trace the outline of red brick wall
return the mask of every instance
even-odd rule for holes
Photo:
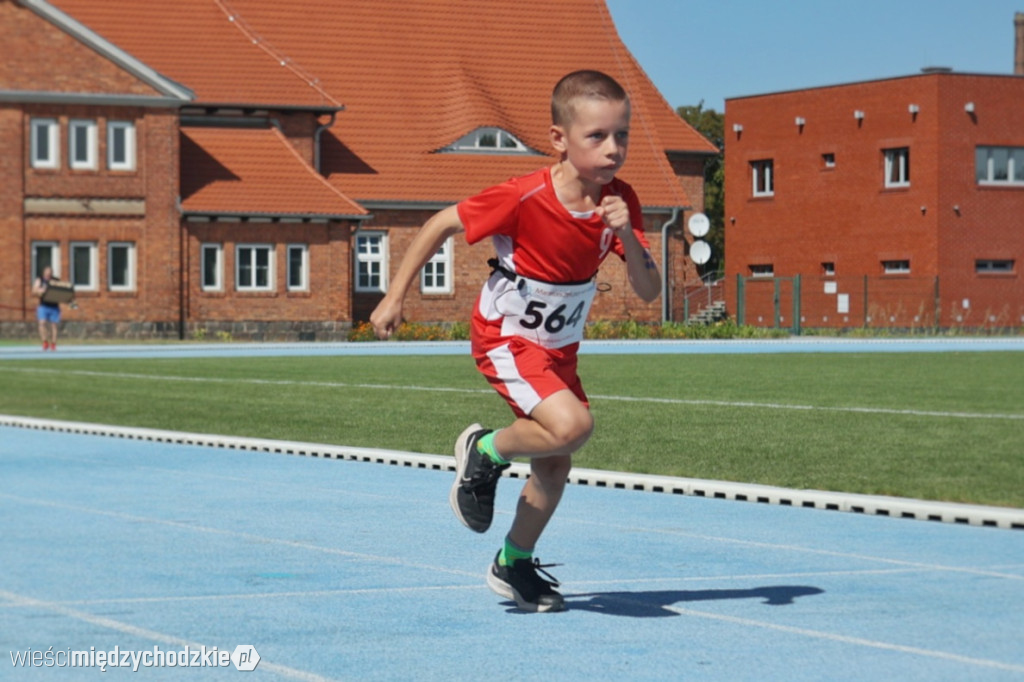
[[[1012,310],[1018,326],[1024,313],[1024,292],[1018,284],[1010,301],[974,272],[975,258],[1015,258],[1020,269],[1024,252],[1024,237],[1019,216],[1024,215],[1024,188],[982,189],[974,179],[976,145],[1024,146],[1024,81],[1014,78],[931,74],[920,76],[728,100],[726,114],[726,268],[730,310],[736,312],[735,276],[750,275],[749,265],[772,263],[776,277],[803,276],[805,287],[823,288],[821,263],[834,262],[837,278],[877,278],[882,287],[887,280],[921,280],[911,287],[926,293],[903,299],[892,326],[908,326],[921,306],[934,308],[934,280],[938,276],[943,326],[964,324],[951,315],[952,302],[970,299],[972,308]],[[883,148],[910,147],[910,187],[885,189]],[[822,310],[804,310],[806,324],[814,326],[857,326],[863,320],[838,318],[835,294],[821,302]],[[752,197],[750,161],[774,160],[774,197]],[[883,275],[883,260],[910,260],[911,275]],[[772,319],[763,304],[748,300],[747,323],[757,323],[757,317]],[[824,168],[822,154],[835,154],[835,169]],[[972,118],[963,110],[966,101],[974,101],[978,114]],[[853,115],[856,109],[866,114],[859,123]],[[921,109],[915,116],[908,109],[912,103]],[[797,116],[807,121],[801,128],[795,124]]]
[[[186,223],[187,243],[187,317],[190,324],[219,323],[234,321],[279,322],[321,321],[350,321],[351,291],[349,276],[351,226],[334,222],[311,224],[190,223]],[[262,292],[235,291],[236,247],[240,244],[271,244],[275,255],[274,284],[272,291]],[[308,247],[309,270],[309,291],[289,291],[287,284],[287,247],[291,244],[304,244]],[[222,245],[222,291],[203,291],[201,287],[201,245],[208,243]]]

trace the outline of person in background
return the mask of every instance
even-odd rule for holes
[[[43,351],[51,350],[57,350],[58,328],[61,318],[60,304],[43,302],[42,298],[54,277],[53,276],[52,267],[46,265],[40,277],[36,278],[32,286],[32,294],[40,298],[37,310],[38,327]]]

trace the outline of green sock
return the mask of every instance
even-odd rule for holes
[[[500,454],[497,449],[494,442],[495,436],[497,432],[493,431],[480,438],[475,445],[480,453],[486,455],[494,464],[502,465],[510,463],[509,460],[504,459]]]
[[[532,550],[526,550],[518,546],[514,543],[506,536],[502,550],[499,554],[498,561],[499,565],[504,566],[510,565],[519,559],[524,559],[528,560],[532,558]]]

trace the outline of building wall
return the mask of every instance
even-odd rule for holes
[[[1020,215],[1024,215],[1024,187],[985,189],[975,181],[975,147],[980,144],[1024,146],[1024,79],[938,73],[728,100],[726,110],[726,269],[730,308],[737,310],[736,278],[751,276],[751,265],[772,264],[776,278],[800,275],[811,308],[803,306],[804,324],[811,326],[932,326],[937,318],[944,327],[971,323],[955,313],[953,302],[973,301],[970,307],[1005,311],[1002,323],[1021,324],[1024,298],[1019,285],[1006,287],[1017,275],[976,276],[974,266],[976,258],[1015,258],[1019,267],[1022,250]],[[747,290],[746,322],[775,324],[774,296],[766,283],[754,281]],[[885,188],[885,149],[910,148],[910,186]],[[774,196],[753,197],[751,162],[771,158],[774,165]],[[883,261],[910,261],[910,274],[885,274]],[[972,117],[963,110],[966,101],[974,101],[978,114]],[[838,302],[845,293],[850,307],[843,313]],[[822,263],[834,263],[834,275],[825,274]],[[825,154],[834,156],[834,167],[826,166]],[[791,317],[788,297],[780,306]],[[1004,283],[990,287],[993,276]]]

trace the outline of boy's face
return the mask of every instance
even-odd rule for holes
[[[574,114],[572,122],[567,126],[551,126],[551,136],[553,145],[575,168],[582,179],[600,185],[605,185],[611,182],[626,160],[629,138],[630,106],[628,101],[614,101],[586,98],[578,98],[574,103]]]

